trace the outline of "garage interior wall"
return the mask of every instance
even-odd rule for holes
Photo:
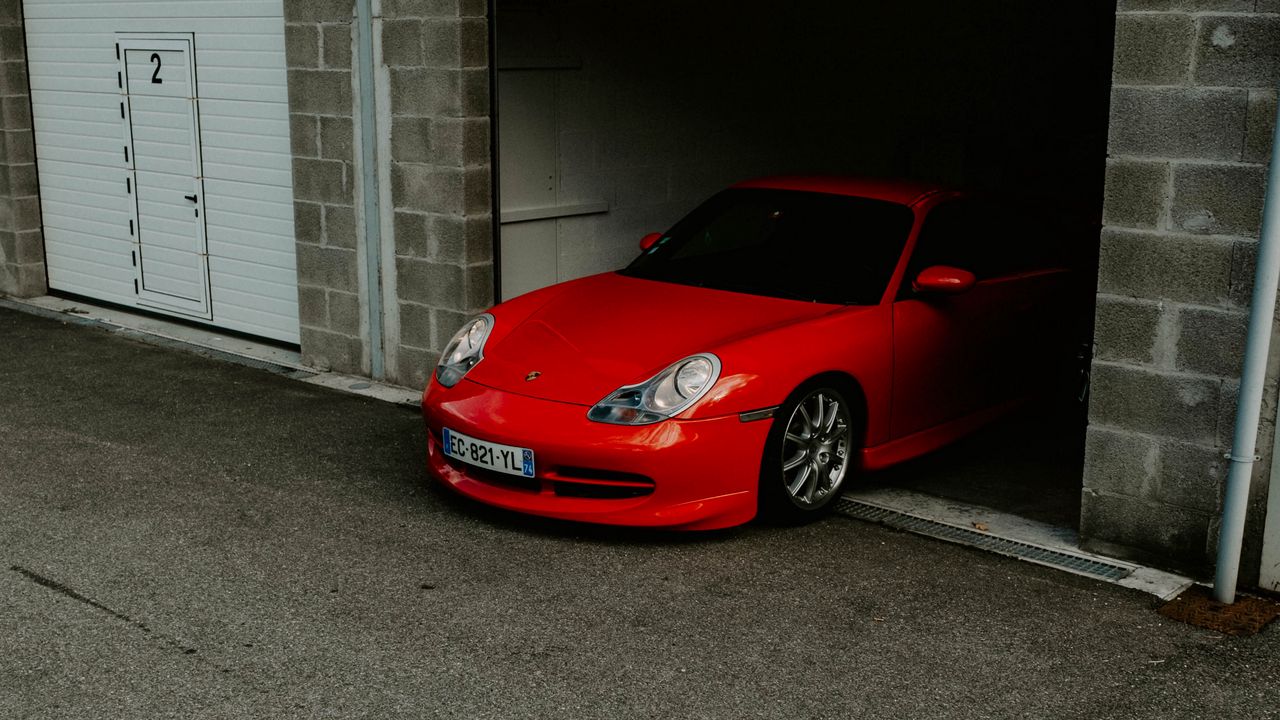
[[[1248,0],[1157,4],[1125,0],[1117,19],[1115,72],[1100,266],[1093,393],[1088,434],[1081,532],[1086,548],[1205,571],[1216,553],[1223,484],[1233,429],[1245,335],[1280,70],[1280,4]],[[1241,574],[1244,584],[1257,582],[1270,461],[1255,463]],[[1274,341],[1258,448],[1271,450],[1276,412],[1276,369],[1280,364],[1280,346]]]
[[[596,2],[581,0],[498,0],[497,34],[503,295],[619,267],[634,257],[640,236],[665,229],[697,203],[732,182],[764,174],[843,173],[917,177],[984,188],[1031,190],[1096,210],[1101,194],[1114,3],[979,2],[876,3]]]
[[[207,322],[216,326],[292,343],[299,340],[282,0],[242,0],[233,3],[24,0],[25,23],[49,288]],[[122,96],[121,57],[127,63],[128,97]],[[192,81],[199,100],[190,100]]]

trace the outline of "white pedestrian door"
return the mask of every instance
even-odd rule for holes
[[[150,37],[118,35],[119,80],[124,136],[122,159],[125,165],[127,190],[132,196],[130,230],[138,303],[211,319],[209,269],[205,230],[198,105],[192,37],[170,34]]]

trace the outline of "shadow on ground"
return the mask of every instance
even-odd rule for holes
[[[951,446],[919,459],[868,476],[865,480],[870,484],[902,488],[972,504],[985,506],[1059,527],[1078,529],[1081,505],[1085,429],[1080,406],[1065,403],[1026,409]]]

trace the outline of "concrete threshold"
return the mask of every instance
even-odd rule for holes
[[[305,382],[404,406],[416,408],[421,406],[422,391],[374,381],[367,378],[331,372],[323,372],[301,380]]]
[[[845,492],[841,499],[885,510],[903,516],[951,527],[965,532],[948,533],[945,537],[925,532],[918,534],[1023,559],[1020,555],[991,549],[982,538],[995,538],[1083,561],[1118,567],[1128,571],[1123,578],[1113,579],[1074,570],[1071,566],[1045,562],[1039,564],[1149,593],[1165,600],[1172,599],[1194,583],[1190,578],[1121,560],[1081,551],[1078,534],[1074,529],[1055,526],[984,507],[923,494],[898,488],[867,487]]]
[[[294,370],[316,372],[302,364],[299,352],[241,337],[220,334],[213,328],[202,328],[118,309],[99,306],[76,300],[71,300],[50,296],[42,296],[28,299],[0,298],[0,306],[72,323],[97,326],[110,331],[117,331],[130,336],[144,335],[148,338],[180,343]]]
[[[0,307],[37,315],[64,322],[97,327],[139,341],[167,347],[174,347],[207,356],[280,374],[305,382],[345,392],[416,408],[421,400],[421,392],[360,377],[318,370],[304,365],[299,352],[247,338],[222,334],[211,328],[198,327],[119,309],[99,306],[79,300],[71,300],[50,296],[25,299],[0,297]]]

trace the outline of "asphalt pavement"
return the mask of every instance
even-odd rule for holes
[[[5,718],[819,718],[1063,718],[1280,717],[1280,627],[1236,640],[1156,616],[1154,596],[836,516],[799,529],[753,525],[707,535],[637,532],[551,522],[491,510],[454,496],[425,479],[422,419],[410,409],[320,388],[265,371],[138,342],[108,332],[0,309],[0,717]]]

